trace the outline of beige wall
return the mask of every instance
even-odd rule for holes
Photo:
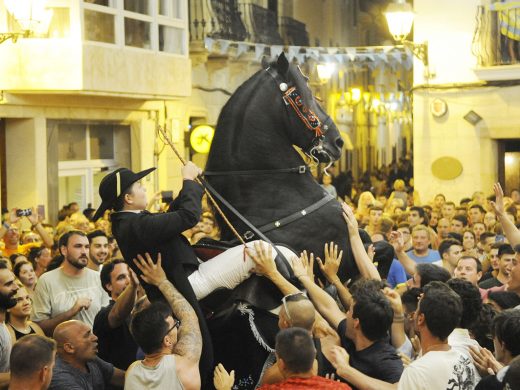
[[[47,204],[47,174],[46,121],[44,117],[39,116],[34,118],[10,119],[6,120],[6,155],[8,208],[27,208],[41,204]]]
[[[428,0],[414,0],[414,6],[416,17],[414,24],[414,42],[429,41],[430,68],[436,75],[430,82],[430,88],[417,88],[414,92],[414,165],[415,187],[419,192],[423,203],[429,202],[436,193],[443,192],[448,198],[457,202],[463,197],[471,196],[474,191],[481,190],[488,194],[492,194],[492,184],[498,180],[497,139],[520,138],[520,87],[475,87],[475,82],[483,81],[477,77],[476,67],[477,61],[472,52],[472,39],[475,28],[475,16],[480,0],[468,0],[455,2],[447,0],[432,2]],[[432,176],[431,165],[436,159],[445,156],[457,158],[463,166],[462,175],[452,180],[442,180]],[[448,113],[441,118],[435,118],[430,111],[430,104],[435,97],[445,100],[448,106]],[[424,84],[422,64],[415,58],[414,63],[414,82],[415,86]],[[484,119],[475,126],[462,119],[472,109]],[[520,73],[509,73],[509,79],[520,79]],[[453,83],[466,83],[465,87],[459,88]]]
[[[497,139],[518,138],[520,134],[520,114],[516,108],[520,105],[520,86],[504,89],[492,88],[445,92],[417,92],[414,96],[414,163],[415,187],[419,190],[423,203],[433,198],[436,193],[443,192],[452,200],[457,201],[463,197],[470,196],[474,191],[481,190],[488,194],[492,194],[492,185],[498,177]],[[431,165],[437,158],[445,156],[457,158],[462,164],[464,172],[455,180],[441,180],[432,176]],[[448,112],[444,117],[437,119],[430,114],[430,102],[437,97],[443,99],[448,104]],[[484,118],[475,127],[462,118],[472,109]]]

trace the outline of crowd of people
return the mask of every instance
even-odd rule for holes
[[[323,260],[310,253],[285,252],[297,280],[290,281],[275,265],[276,251],[262,241],[249,242],[245,262],[241,247],[233,248],[204,263],[199,263],[190,245],[204,238],[219,239],[219,227],[195,180],[200,172],[191,162],[182,171],[183,187],[175,201],[156,210],[156,196],[149,202],[139,180],[152,170],[136,173],[123,169],[107,176],[100,185],[101,208],[81,210],[77,204],[66,205],[60,212],[56,226],[43,222],[34,208],[21,214],[17,208],[4,213],[0,234],[0,385],[12,389],[207,389],[227,390],[244,388],[232,369],[212,360],[208,330],[198,302],[217,288],[233,288],[254,272],[267,278],[282,292],[276,342],[252,388],[266,389],[520,389],[520,191],[514,190],[506,197],[497,183],[487,197],[482,191],[456,202],[439,193],[429,202],[417,203],[405,180],[394,176],[390,196],[365,190],[341,205],[346,231],[360,276],[357,280],[341,281],[337,275],[343,254],[334,242],[325,243]],[[325,188],[330,194],[333,182],[326,180]]]

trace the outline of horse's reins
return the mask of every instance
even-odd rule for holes
[[[244,246],[244,251],[246,248],[246,242],[242,238],[242,237],[234,227],[219,206],[208,189],[213,187],[210,187],[206,181],[201,178],[197,177],[195,181],[203,186],[205,192],[211,202],[233,233],[237,238]],[[187,164],[186,160],[182,157],[165,131],[162,127],[158,125],[157,128],[161,134],[164,140],[171,148],[175,155],[176,155],[183,165]],[[245,257],[245,251],[244,254]]]
[[[252,239],[255,235],[268,243],[274,248],[279,256],[289,265],[289,263],[285,257],[271,241],[263,233],[267,232],[273,229],[289,224],[302,217],[315,211],[330,201],[332,197],[326,196],[305,209],[273,222],[267,224],[258,229],[239,212],[216,191],[207,181],[201,178],[194,179],[204,187],[204,191],[219,214],[241,244],[244,245],[244,259],[246,254],[245,250],[247,247],[244,238],[248,240]],[[321,153],[324,135],[328,128],[328,124],[322,124],[318,116],[309,108],[305,105],[301,96],[295,86],[289,86],[280,76],[276,71],[269,67],[265,70],[275,81],[283,95],[282,97],[286,106],[291,106],[299,118],[308,129],[314,132],[315,136],[312,142],[313,147],[310,154],[314,149]],[[277,173],[295,173],[302,174],[306,173],[309,169],[305,164],[297,167],[277,169],[245,171],[204,172],[204,176],[266,174]],[[245,233],[243,238],[229,220],[216,201],[213,196],[214,196],[251,230]],[[187,162],[180,154],[162,127],[158,126],[157,127],[163,138],[184,166]],[[289,273],[292,273],[292,268],[288,267]]]
[[[205,180],[202,178],[198,177],[194,180],[202,185],[206,194],[219,214],[236,237],[244,247],[243,255],[245,262],[247,245],[243,237],[241,236],[222,210],[214,198],[215,197],[249,228],[245,235],[245,239],[250,239],[255,236],[271,245],[280,257],[285,263],[287,269],[284,273],[289,275],[291,277],[293,276],[292,267],[281,251],[273,244],[271,240],[267,237],[259,230],[237,210],[228,202]],[[162,127],[156,126],[166,142],[171,148],[183,165],[186,165],[186,161],[180,154]]]

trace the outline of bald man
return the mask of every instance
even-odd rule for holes
[[[249,251],[249,253],[256,265],[255,272],[262,274],[269,278],[280,290],[285,295],[282,300],[278,315],[279,317],[278,325],[280,330],[297,327],[305,329],[312,335],[313,329],[318,319],[315,308],[311,301],[301,292],[281,275],[277,269],[272,258],[272,247],[258,242],[254,244],[256,254]],[[276,362],[276,356],[273,351],[266,360],[259,381],[259,385],[268,384],[272,384],[281,382],[285,379]],[[317,351],[316,358],[313,367],[313,373],[321,375],[332,372],[333,368],[324,356],[321,349],[321,343],[319,338],[315,338],[314,343]],[[328,334],[335,333],[330,327]],[[318,318],[323,322],[323,318]]]
[[[91,327],[80,321],[72,320],[60,324],[54,329],[53,337],[57,344],[57,354],[56,363],[53,372],[53,377],[49,389],[52,390],[71,388],[76,389],[103,390],[110,385],[123,387],[124,383],[124,371],[116,368],[111,364],[97,357],[97,338],[92,332]]]

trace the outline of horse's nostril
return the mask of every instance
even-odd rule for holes
[[[335,142],[338,147],[341,148],[343,147],[344,143],[343,139],[340,137],[338,137]]]

